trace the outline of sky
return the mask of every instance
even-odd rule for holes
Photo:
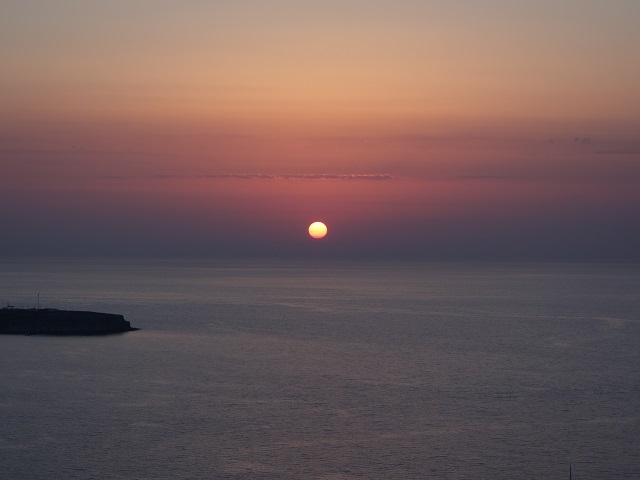
[[[88,256],[242,258],[514,259],[519,260],[640,261],[640,2],[636,0],[368,0],[314,1],[94,0],[4,0],[0,5],[0,257]],[[310,239],[306,227],[317,219],[326,223],[330,233],[321,240]]]

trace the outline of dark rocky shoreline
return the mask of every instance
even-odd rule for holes
[[[46,309],[0,308],[0,334],[43,335],[104,335],[134,331],[139,329],[131,327],[130,322],[126,321],[122,315],[84,311],[73,311],[53,309]]]

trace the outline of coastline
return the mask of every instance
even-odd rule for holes
[[[0,309],[0,334],[33,335],[104,335],[129,332],[139,329],[130,326],[130,322],[126,321],[122,315],[116,314],[86,311],[79,311],[61,310],[48,308],[44,309],[32,308],[16,308],[8,306]]]

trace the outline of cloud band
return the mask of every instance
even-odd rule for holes
[[[367,181],[387,181],[399,178],[388,174],[359,174],[352,173],[350,174],[219,174],[197,175],[154,175],[150,178],[161,179],[192,179],[197,178],[201,179],[222,180],[323,180]]]

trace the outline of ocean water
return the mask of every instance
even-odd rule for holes
[[[0,302],[33,307],[40,291],[40,306],[121,313],[141,331],[101,337],[0,336],[0,478],[5,479],[552,479],[568,479],[570,464],[574,479],[640,479],[640,266],[607,264],[535,264],[114,261],[0,261]]]

